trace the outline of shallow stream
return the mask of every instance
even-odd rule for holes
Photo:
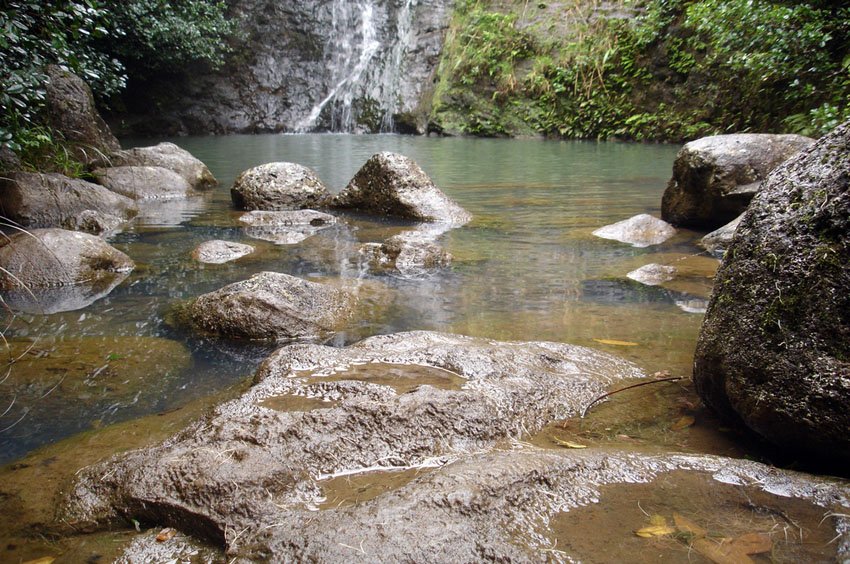
[[[195,337],[172,325],[169,312],[178,303],[266,269],[320,281],[346,281],[358,286],[362,304],[355,325],[330,343],[341,346],[375,334],[424,329],[506,340],[553,340],[598,348],[636,362],[649,374],[666,371],[673,376],[689,377],[696,338],[717,262],[695,245],[702,234],[683,230],[664,244],[642,249],[592,236],[593,229],[645,212],[659,216],[660,201],[678,147],[669,145],[344,135],[235,135],[171,139],[206,163],[221,184],[203,197],[146,208],[134,224],[108,240],[138,264],[133,273],[107,296],[80,310],[46,315],[24,314],[5,318],[9,357],[21,359],[10,365],[0,393],[0,463],[10,463],[41,447],[86,431],[146,416],[151,440],[160,433],[156,417],[200,404],[231,387],[244,385],[273,346],[214,341]],[[387,149],[415,159],[439,187],[475,216],[470,225],[444,233],[439,240],[455,258],[451,268],[421,278],[368,274],[357,251],[361,242],[380,242],[410,225],[354,215],[296,244],[282,245],[253,238],[239,223],[228,189],[240,171],[270,161],[291,161],[313,168],[333,192],[339,192],[370,155]],[[653,451],[690,451],[742,456],[745,451],[738,437],[723,428],[701,407],[687,382],[652,385],[619,394],[593,408],[587,420],[555,423],[530,442],[549,448],[561,448],[565,442]],[[196,245],[216,238],[253,245],[257,251],[234,262],[219,265],[201,264],[190,256]],[[649,263],[676,265],[683,276],[663,286],[645,286],[626,278],[627,273]],[[144,443],[145,430],[134,427],[123,446],[120,433],[111,433],[109,451]],[[123,146],[152,145],[161,139],[127,140]],[[350,498],[341,490],[328,503],[347,503]],[[92,440],[79,443],[82,452]]]

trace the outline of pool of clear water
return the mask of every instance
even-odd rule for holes
[[[626,278],[626,273],[648,263],[675,264],[701,253],[695,242],[701,234],[683,231],[664,244],[642,249],[592,236],[593,229],[645,212],[659,216],[660,201],[678,147],[669,145],[418,137],[329,135],[233,135],[170,139],[205,162],[221,183],[205,196],[146,209],[130,227],[109,237],[109,242],[137,262],[136,270],[107,296],[80,310],[44,315],[6,313],[7,357],[23,359],[8,366],[0,391],[0,463],[12,461],[38,447],[95,427],[171,410],[247,379],[274,345],[220,342],[194,336],[171,324],[169,313],[178,303],[267,269],[315,280],[356,279],[363,285],[364,303],[352,327],[329,342],[341,346],[374,334],[423,329],[509,340],[552,340],[596,347],[631,359],[650,373],[663,370],[687,377],[701,319],[700,306],[711,290],[712,261],[667,288],[643,286]],[[442,190],[474,215],[472,223],[441,235],[440,242],[455,257],[451,268],[415,279],[365,273],[356,250],[361,242],[380,241],[404,227],[397,222],[359,216],[345,216],[342,223],[291,246],[251,239],[240,225],[228,192],[234,178],[243,170],[265,162],[290,160],[313,168],[333,192],[338,192],[373,153],[392,150],[415,159]],[[257,252],[231,263],[205,266],[191,258],[191,252],[201,241],[221,239],[255,245]],[[165,139],[126,139],[123,146],[149,145]]]

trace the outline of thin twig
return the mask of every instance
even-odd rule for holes
[[[584,407],[579,418],[584,418],[591,407],[600,401],[617,393],[631,389],[655,383],[677,381],[682,380],[684,377],[666,377],[637,383],[605,393],[597,397]]]

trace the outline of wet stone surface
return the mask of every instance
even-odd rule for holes
[[[158,522],[222,545],[231,542],[234,531],[277,522],[283,512],[314,505],[323,497],[315,479],[366,469],[400,469],[427,465],[437,458],[491,448],[500,441],[520,438],[538,430],[549,421],[577,413],[583,405],[618,379],[641,376],[641,371],[628,362],[585,348],[553,343],[499,342],[431,332],[413,332],[371,338],[343,349],[312,345],[293,345],[279,349],[258,370],[253,387],[239,399],[222,405],[209,417],[160,446],[135,452],[83,471],[64,506],[63,517],[70,522],[105,525],[133,518]],[[310,411],[282,411],[264,406],[266,400],[286,396],[318,397],[338,402],[336,406]],[[426,381],[412,388],[398,373],[402,365],[411,366],[416,374],[427,376]],[[370,377],[379,366],[363,367],[375,361],[392,365],[377,381]],[[404,394],[384,382],[397,384],[404,384]],[[428,379],[447,387],[442,389],[428,383]],[[346,376],[345,371],[352,365],[359,365]]]
[[[840,483],[779,470],[752,462],[707,456],[663,455],[651,456],[618,452],[548,452],[526,447],[519,450],[455,456],[436,468],[333,478],[320,483],[322,495],[318,508],[281,507],[273,522],[249,524],[229,541],[226,554],[237,562],[304,560],[326,562],[365,560],[376,562],[470,562],[474,561],[555,562],[591,561],[670,562],[716,560],[723,553],[731,560],[750,550],[756,559],[766,550],[774,561],[830,562],[848,556],[847,517],[841,513],[848,507],[848,488]],[[139,548],[131,547],[125,556],[132,557]]]

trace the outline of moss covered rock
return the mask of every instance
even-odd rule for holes
[[[850,131],[850,121],[775,170],[765,181],[742,220],[715,280],[715,287],[696,349],[694,379],[697,389],[707,404],[730,418],[738,419],[779,446],[850,461],[850,321]]]

